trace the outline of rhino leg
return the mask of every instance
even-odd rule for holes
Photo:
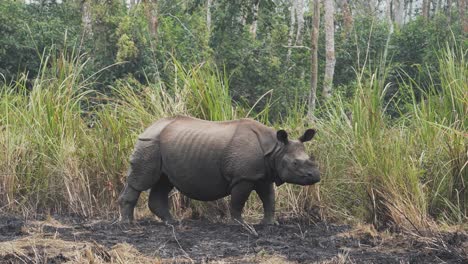
[[[124,189],[118,199],[118,200],[120,207],[121,221],[124,222],[133,222],[134,218],[134,209],[136,205],[140,195],[141,191],[139,191],[133,188],[128,184],[126,184]]]
[[[169,209],[169,201],[168,197],[169,193],[173,188],[173,186],[165,175],[162,175],[159,181],[152,187],[149,198],[148,203],[149,209],[163,221],[169,223],[175,222],[174,221]]]
[[[264,217],[261,223],[264,224],[268,225],[272,225],[277,224],[274,217],[275,211],[275,193],[273,185],[273,183],[269,182],[262,182],[256,184],[255,189],[257,193],[263,204],[264,213]]]
[[[234,186],[233,187],[231,191],[231,199],[230,208],[231,218],[238,221],[243,222],[242,217],[242,211],[245,204],[250,194],[254,187],[254,183],[246,181],[243,181],[238,183]]]

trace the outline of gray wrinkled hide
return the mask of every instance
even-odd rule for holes
[[[231,186],[244,179],[251,181],[256,181],[266,176],[264,160],[264,156],[273,150],[276,143],[276,132],[260,123],[250,119],[222,122],[211,122],[188,117],[178,117],[159,120],[148,128],[140,135],[131,158],[131,172],[127,180],[129,185],[140,192],[152,187],[159,179],[162,174],[166,175],[171,183],[181,192],[191,198],[205,201],[218,199],[229,195]]]
[[[309,185],[320,181],[320,173],[317,163],[306,153],[303,143],[312,139],[316,131],[308,128],[298,140],[289,140],[286,130],[277,131],[251,119],[245,119],[223,122],[212,122],[182,116],[158,120],[140,135],[130,160],[131,164],[125,188],[119,198],[122,221],[133,221],[133,212],[141,192],[151,188],[148,204],[151,211],[166,222],[173,222],[169,209],[168,195],[174,186],[182,193],[191,198],[204,201],[213,200],[231,195],[230,207],[231,217],[238,221],[242,221],[241,213],[245,203],[252,191],[256,191],[263,203],[264,215],[263,224],[274,224],[275,197],[273,183],[280,184],[286,182],[303,185]]]

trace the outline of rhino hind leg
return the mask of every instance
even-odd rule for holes
[[[124,189],[120,195],[118,200],[120,207],[121,222],[133,222],[134,218],[134,209],[136,205],[140,195],[141,191],[139,191],[135,189],[128,184],[127,183]]]
[[[157,216],[163,221],[167,223],[173,223],[174,221],[169,209],[169,200],[168,196],[170,192],[173,188],[173,185],[169,181],[166,175],[162,175],[157,183],[152,187],[149,198],[148,202],[149,210]]]

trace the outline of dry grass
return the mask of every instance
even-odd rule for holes
[[[148,257],[143,255],[131,245],[124,243],[119,243],[109,248],[103,246],[96,243],[86,242],[67,241],[56,238],[49,238],[38,236],[29,237],[0,243],[0,254],[3,260],[7,259],[12,262],[41,263],[58,262],[81,263],[85,264],[94,263],[116,263],[120,264],[129,263],[164,263],[161,259]]]
[[[227,119],[242,117],[241,113],[253,113],[232,104],[226,79],[218,71],[202,66],[187,70],[176,64],[179,73],[172,84],[140,86],[130,81],[118,82],[111,97],[89,90],[90,84],[82,75],[83,63],[79,57],[70,59],[59,56],[44,58],[42,72],[29,90],[24,79],[0,88],[0,212],[15,212],[29,216],[38,213],[71,213],[83,216],[117,216],[117,197],[125,181],[128,159],[137,135],[153,121],[164,116],[179,114],[190,114],[209,119]],[[323,116],[311,125],[319,128],[317,139],[307,148],[315,153],[322,167],[323,177],[320,185],[312,187],[285,185],[277,189],[277,208],[282,214],[306,217],[312,222],[318,219],[356,223],[360,222],[419,233],[436,228],[442,223],[455,226],[467,221],[466,189],[468,170],[467,145],[468,114],[466,60],[450,49],[442,59],[442,91],[424,93],[422,103],[416,100],[408,102],[408,110],[400,119],[392,120],[386,115],[383,97],[388,86],[384,84],[381,73],[359,76],[355,95],[349,103],[338,97],[323,107]],[[193,202],[187,211],[180,194],[174,194],[173,199],[174,211],[177,216],[184,217],[194,214],[209,216],[216,210],[223,216],[228,216],[226,200],[210,203]],[[282,122],[272,125],[288,129],[296,137],[307,125],[300,106],[290,110]],[[253,194],[247,203],[245,215],[250,219],[259,219],[263,209],[257,197]],[[136,215],[141,217],[147,214],[144,193]],[[264,110],[258,119],[266,120],[269,112]],[[411,91],[418,89],[409,85],[402,87]]]

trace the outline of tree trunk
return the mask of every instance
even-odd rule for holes
[[[409,1],[405,0],[404,0],[403,7],[403,22],[405,25],[408,21],[408,11],[407,13]]]
[[[256,37],[257,28],[258,20],[258,15],[260,0],[256,0],[253,7],[253,19],[252,24],[250,27],[250,32],[253,38],[255,39]]]
[[[347,34],[351,31],[353,24],[353,19],[350,6],[349,5],[348,0],[344,0],[342,4],[342,8],[344,25],[344,29],[345,35],[349,35]]]
[[[432,2],[433,10],[434,10],[433,14],[437,14],[439,12],[439,8],[440,0],[435,0],[433,1]]]
[[[411,20],[413,16],[413,0],[409,0],[409,6],[408,17],[408,21],[412,21]]]
[[[207,0],[207,5],[206,22],[208,32],[211,32],[211,14],[212,0]]]
[[[335,31],[334,22],[334,0],[324,0],[325,7],[324,23],[325,31],[326,53],[326,60],[324,80],[323,87],[323,97],[328,99],[331,95],[332,91],[334,71],[336,60],[335,56],[334,37],[334,29]]]
[[[451,9],[452,5],[452,0],[447,0],[447,14],[449,25],[451,24],[451,20],[452,14],[451,10],[452,8]]]
[[[83,33],[83,37],[86,38],[93,35],[92,26],[91,6],[90,0],[82,0],[81,4],[83,5],[81,6],[82,12],[82,19]]]
[[[293,39],[295,26],[296,22],[296,0],[292,0],[290,12],[290,24],[288,40],[288,44],[287,61],[290,61],[291,53],[292,52],[291,47],[293,43]]]
[[[318,57],[317,53],[318,47],[319,27],[320,21],[320,0],[313,0],[313,20],[311,34],[311,89],[309,94],[308,103],[308,119],[311,120],[314,118],[314,113],[316,102],[316,95],[318,75]]]
[[[393,1],[394,13],[394,22],[399,26],[403,25],[404,19],[403,20],[404,10],[404,3],[401,2],[405,0],[395,0]]]
[[[296,42],[295,40],[296,45],[302,45],[303,39],[302,30],[303,32],[304,22],[304,16],[305,0],[297,0],[296,8],[297,22],[297,27]]]
[[[155,49],[156,50],[158,38],[158,16],[157,11],[158,13],[157,4],[157,0],[143,0],[143,1],[145,12],[149,27],[149,31],[151,38],[150,43],[154,53]]]
[[[387,0],[387,8],[386,13],[387,21],[389,25],[389,31],[387,37],[386,44],[384,50],[383,59],[383,63],[386,63],[386,60],[388,52],[390,42],[392,34],[393,34],[394,30],[393,22],[391,18],[391,1],[393,0]]]
[[[429,0],[423,0],[422,5],[422,11],[421,15],[426,19],[430,18],[429,17]]]
[[[465,15],[466,9],[466,0],[459,0],[459,3],[460,21],[463,31],[466,37],[466,34],[468,34],[468,21]]]

